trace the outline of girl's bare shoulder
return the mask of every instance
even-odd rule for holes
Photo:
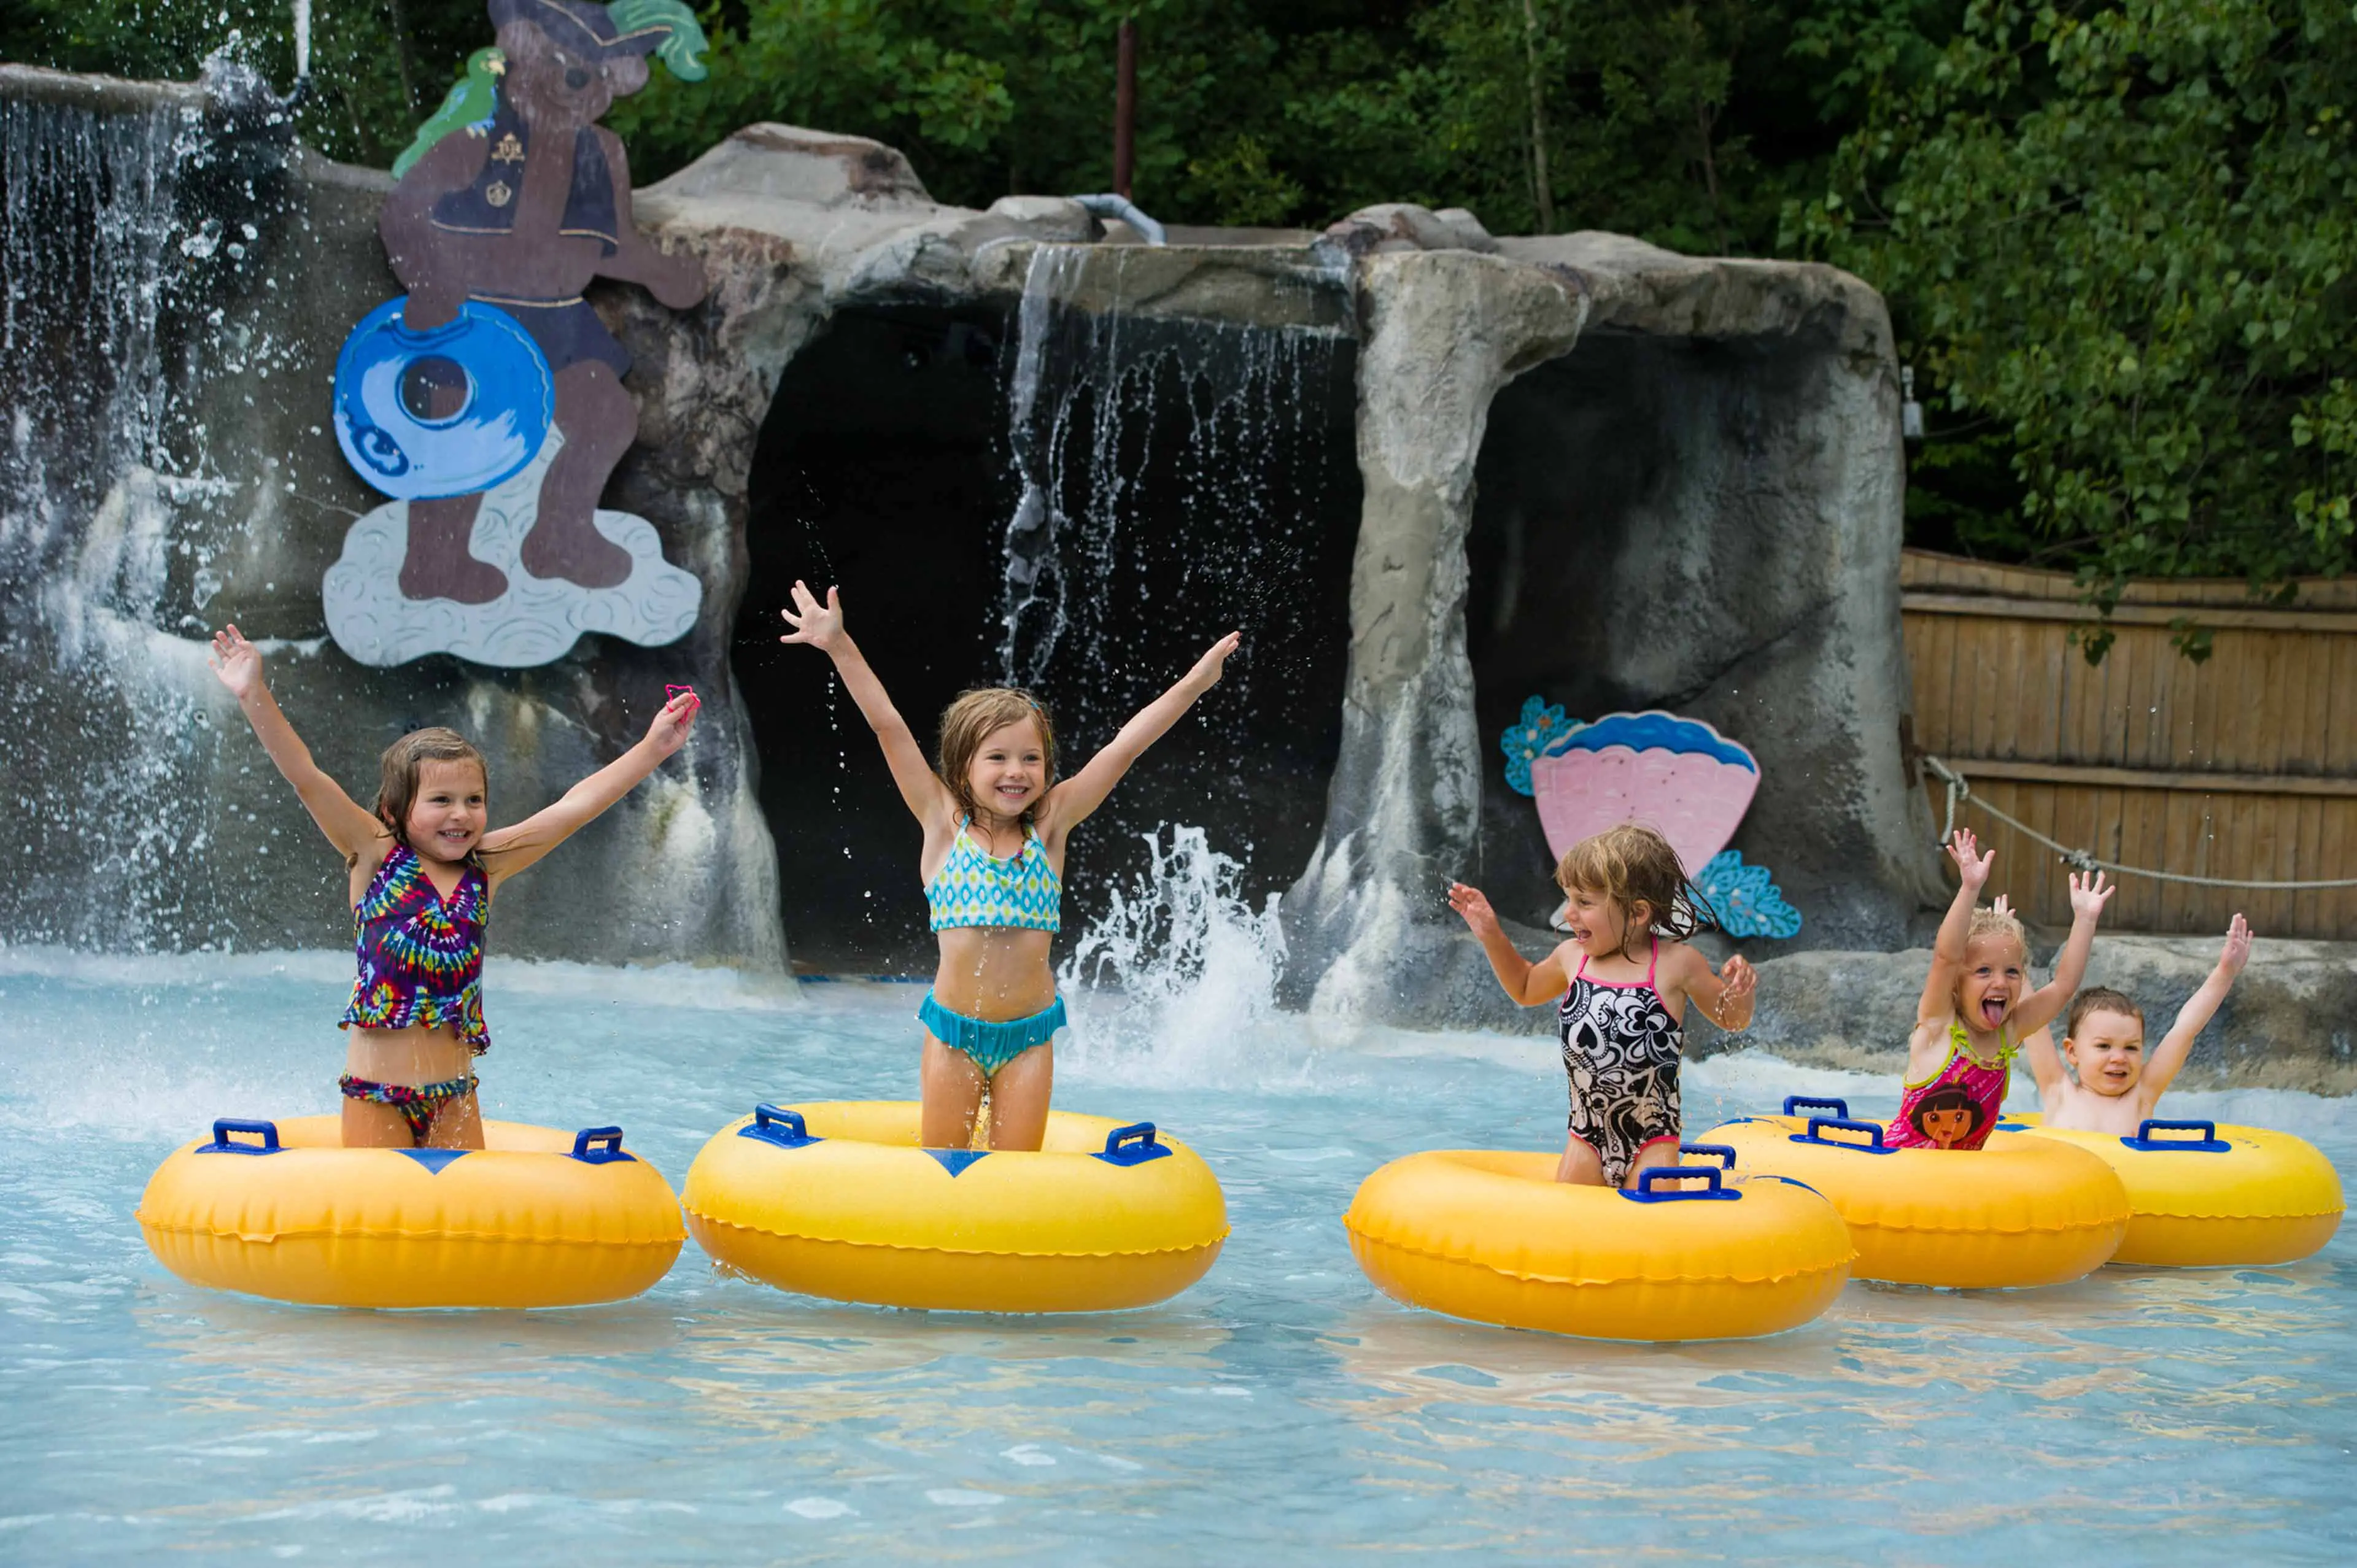
[[[1953,1015],[1949,1013],[1940,1016],[1919,1018],[1910,1031],[1910,1051],[1921,1051],[1935,1047],[1944,1051]]]
[[[1663,939],[1659,945],[1658,962],[1661,972],[1673,978],[1716,973],[1706,953],[1686,942],[1671,939]]]
[[[356,904],[391,854],[396,841],[389,832],[379,832],[354,854],[348,863],[350,897],[348,902]]]

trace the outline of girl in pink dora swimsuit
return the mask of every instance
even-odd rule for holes
[[[1977,908],[1976,901],[1993,865],[1994,853],[1979,854],[1974,834],[1959,829],[1948,848],[1961,876],[1958,891],[1940,928],[1910,1042],[1900,1110],[1885,1136],[1893,1146],[1968,1150],[1981,1149],[1998,1119],[2015,1057],[2024,1037],[2050,1024],[2068,1003],[2083,976],[2100,915],[2114,890],[2100,873],[2070,875],[2073,925],[2049,985],[2027,992],[2028,950],[2022,927],[2009,912]]]

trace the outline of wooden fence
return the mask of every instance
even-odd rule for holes
[[[2239,580],[2135,583],[2108,621],[2115,639],[2100,665],[2088,664],[2081,639],[2099,626],[2068,575],[1910,551],[1902,561],[1903,619],[1914,691],[1913,744],[1969,779],[1974,796],[2054,839],[2115,863],[2190,875],[2268,882],[2357,878],[2357,579],[2302,583],[2297,602],[2281,607],[2255,604]],[[2237,909],[2265,936],[2357,939],[2357,888],[2300,892],[2198,886],[2126,875],[2105,921],[2115,929],[2196,933],[2221,931]],[[1999,853],[1996,882],[2039,924],[2068,924],[2067,869],[2055,854],[1965,802],[1958,817]],[[2197,664],[2171,645],[2176,628],[2190,622],[2209,630],[2212,656]],[[1945,786],[1925,772],[1936,822],[1945,804]]]

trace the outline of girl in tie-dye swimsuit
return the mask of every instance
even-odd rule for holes
[[[684,742],[698,700],[683,688],[660,709],[642,741],[542,811],[513,826],[485,832],[486,769],[481,754],[453,732],[433,727],[404,736],[384,752],[375,811],[365,811],[317,766],[274,700],[256,649],[231,625],[213,639],[213,665],[278,768],[347,863],[357,930],[358,976],[340,1025],[349,1031],[342,1131],[346,1146],[483,1147],[472,1060],[490,1047],[479,992],[485,925],[495,889],[620,799]]]
[[[845,630],[837,591],[831,588],[823,605],[799,581],[783,617],[793,629],[780,639],[825,650],[880,744],[899,793],[924,830],[920,868],[941,953],[935,982],[916,1015],[924,1026],[920,1140],[926,1148],[969,1148],[985,1093],[990,1101],[989,1144],[994,1150],[1039,1150],[1044,1138],[1052,1081],[1052,1036],[1066,1020],[1048,957],[1060,919],[1063,863],[1072,828],[1094,811],[1137,758],[1216,682],[1240,639],[1232,633],[1214,644],[1181,681],[1130,720],[1105,747],[1068,780],[1056,778],[1054,734],[1043,706],[1028,693],[1005,687],[968,691],[943,714],[936,769]]]
[[[2050,1024],[2070,999],[2083,977],[2100,915],[2112,892],[2101,872],[2069,877],[2074,921],[2049,985],[2031,991],[2027,984],[2028,952],[2022,926],[2008,911],[1976,905],[1992,866],[1995,854],[1980,854],[1973,833],[1959,830],[1948,848],[1959,874],[1959,888],[1940,929],[1912,1035],[1900,1108],[1885,1136],[1894,1146],[1961,1150],[1981,1149],[1999,1117],[2019,1040]]]

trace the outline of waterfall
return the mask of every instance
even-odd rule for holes
[[[1018,313],[1018,349],[1009,391],[1009,438],[1021,494],[1006,530],[1000,654],[1003,680],[1017,686],[1035,683],[1065,629],[1064,581],[1058,548],[1069,523],[1057,508],[1061,451],[1070,425],[1070,396],[1055,410],[1044,442],[1033,426],[1049,350],[1049,332],[1058,305],[1090,254],[1086,247],[1043,244],[1032,252]]]
[[[87,514],[129,467],[150,463],[162,440],[165,408],[158,324],[175,247],[175,187],[185,112],[160,102],[141,113],[110,113],[45,102],[0,97],[0,371],[7,389],[9,427],[0,446],[0,557],[9,567],[4,585],[20,585],[52,565],[70,521]]]
[[[1002,681],[1039,688],[1054,667],[1065,695],[1060,707],[1088,731],[1116,724],[1184,670],[1151,668],[1141,656],[1157,625],[1188,625],[1205,646],[1222,630],[1288,618],[1282,572],[1299,558],[1315,497],[1286,493],[1277,473],[1312,433],[1340,338],[1334,331],[1160,318],[1128,306],[1125,285],[1134,248],[1041,243],[1028,268],[1006,400],[1017,500],[1005,530],[999,657]],[[1146,525],[1150,512],[1175,506],[1182,515],[1178,539],[1157,538]],[[1240,689],[1252,680],[1249,657],[1230,673]]]
[[[206,165],[211,143],[197,97],[181,89],[126,89],[98,103],[70,102],[25,75],[0,100],[0,395],[7,427],[0,438],[0,718],[13,739],[0,753],[11,822],[4,844],[12,873],[0,882],[0,937],[133,950],[197,944],[217,934],[187,897],[210,813],[192,794],[214,746],[201,641],[181,625],[199,563],[188,513],[209,487],[169,451],[188,436],[176,390],[188,380],[177,318],[221,242],[219,221],[191,230],[182,222],[187,173]]]
[[[1323,424],[1342,338],[1337,331],[1157,316],[1144,298],[1146,268],[1169,265],[1129,248],[1042,244],[1032,252],[1017,317],[1006,407],[1017,499],[1005,529],[999,651],[1002,680],[1049,693],[1063,750],[1078,763],[1224,630],[1243,628],[1246,650],[1182,728],[1113,798],[1091,833],[1112,843],[1098,852],[1135,873],[1077,940],[1063,976],[1088,1052],[1136,1062],[1193,1060],[1229,1052],[1272,1004],[1283,952],[1272,893],[1256,911],[1246,893],[1254,843],[1275,797],[1300,798],[1266,771],[1262,731],[1291,725],[1300,690],[1299,650],[1309,642],[1308,572],[1323,496],[1310,454],[1333,438]],[[1289,863],[1260,875],[1259,886],[1298,869]]]

